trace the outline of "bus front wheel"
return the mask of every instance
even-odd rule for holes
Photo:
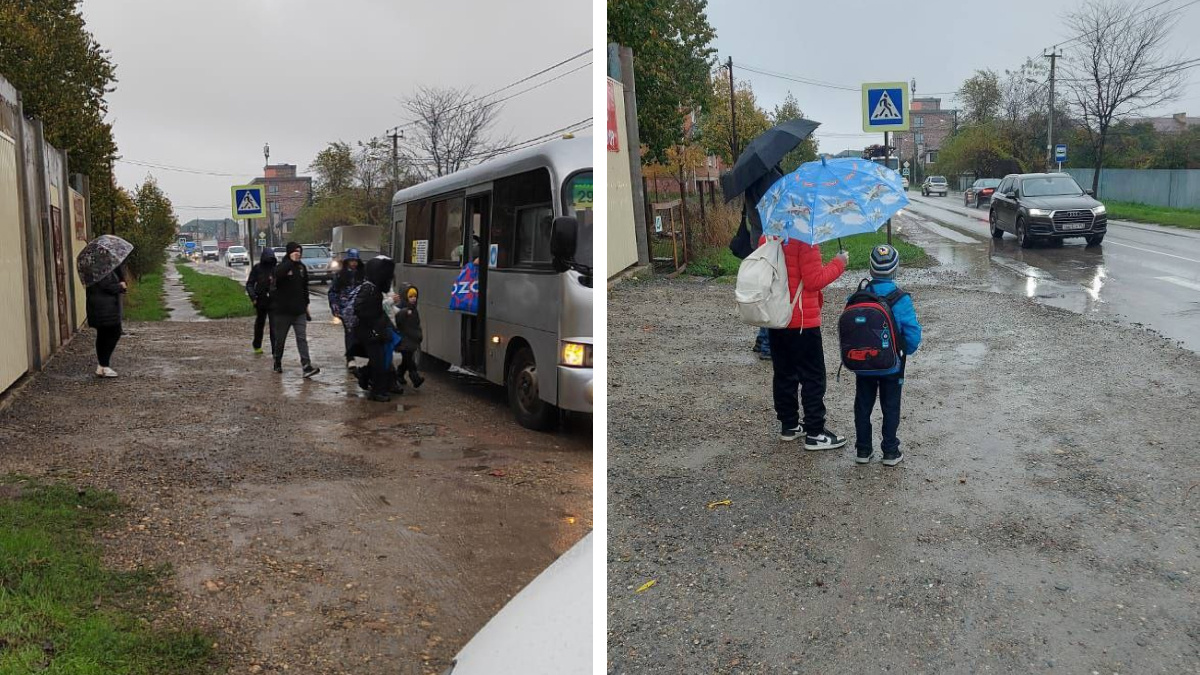
[[[532,351],[527,346],[522,346],[513,357],[510,363],[507,378],[507,386],[509,403],[518,421],[522,426],[535,430],[547,430],[553,428],[558,420],[558,411],[556,407],[542,400],[539,393],[537,365]]]

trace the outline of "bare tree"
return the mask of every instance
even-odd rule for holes
[[[404,141],[410,153],[414,170],[428,177],[446,175],[496,155],[508,143],[508,139],[493,139],[491,132],[503,107],[496,103],[475,100],[469,89],[420,87],[414,95],[404,101],[403,106],[414,122]]]
[[[1069,104],[1082,123],[1097,162],[1091,189],[1097,191],[1110,128],[1115,123],[1178,98],[1184,82],[1181,67],[1182,59],[1164,54],[1172,26],[1167,16],[1174,10],[1148,11],[1139,5],[1110,0],[1090,0],[1065,18],[1067,26],[1079,35],[1064,64],[1064,83]]]

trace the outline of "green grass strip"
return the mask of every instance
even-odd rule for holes
[[[1104,200],[1108,218],[1192,229],[1200,229],[1200,210],[1186,209]]]
[[[125,299],[124,316],[127,321],[164,321],[170,316],[165,302],[164,285],[164,276],[161,268],[158,272],[144,274],[140,281],[132,280],[128,283],[128,289]]]
[[[728,247],[721,248],[704,252],[688,265],[687,272],[692,275],[701,276],[736,276],[741,261],[729,251]],[[870,266],[870,254],[875,245],[887,242],[886,229],[878,232],[851,236],[842,239],[842,244],[851,256],[847,271],[868,270]],[[928,266],[932,260],[922,247],[906,242],[894,235],[892,244],[900,254],[901,268],[908,267],[918,268]],[[839,250],[838,242],[835,240],[821,245],[823,261],[827,262],[833,258]]]
[[[212,647],[213,640],[196,631],[151,628],[154,615],[166,609],[168,600],[158,585],[167,568],[129,572],[110,570],[101,565],[99,548],[93,540],[96,531],[107,526],[122,506],[113,493],[78,489],[59,484],[49,485],[10,476],[0,480],[0,673],[48,673],[56,675],[194,675],[223,672]]]
[[[202,316],[212,319],[255,316],[257,312],[247,297],[243,284],[228,277],[201,273],[186,265],[178,264],[177,268],[180,272],[185,289],[191,294],[192,302],[197,308]]]

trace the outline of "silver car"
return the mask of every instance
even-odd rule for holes
[[[948,189],[948,184],[944,176],[930,176],[926,178],[921,187],[922,195],[929,196],[936,193],[943,197],[947,195]]]
[[[319,281],[324,284],[328,284],[341,266],[333,258],[328,248],[318,245],[302,245],[302,261],[307,268],[309,281]]]
[[[225,257],[225,261],[227,266],[231,267],[236,264],[241,265],[250,265],[250,257],[245,247],[241,246],[231,246],[226,250]]]

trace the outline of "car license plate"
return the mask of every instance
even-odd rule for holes
[[[1087,223],[1077,222],[1079,223],[1065,223],[1061,226],[1063,230],[1082,230],[1087,229]]]

